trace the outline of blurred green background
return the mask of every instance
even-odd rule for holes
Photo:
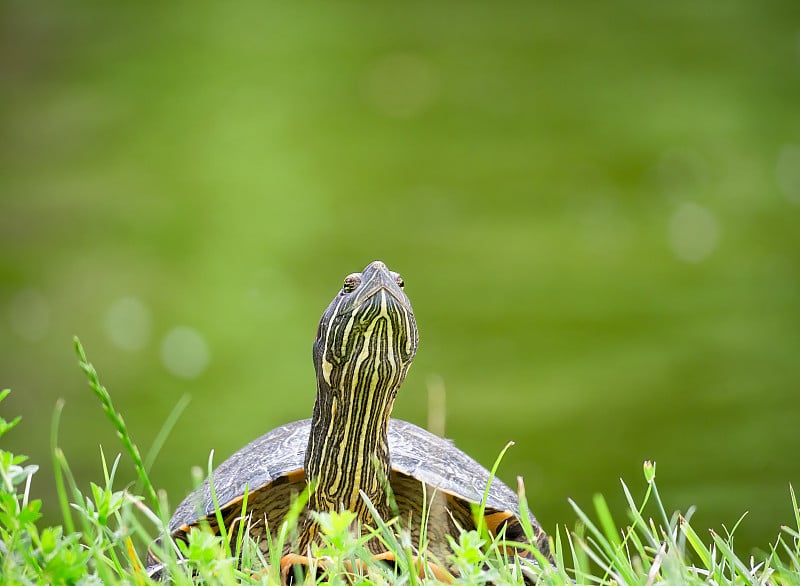
[[[102,477],[99,445],[111,456],[121,449],[76,363],[70,338],[79,335],[137,441],[146,451],[173,406],[188,392],[192,399],[151,473],[175,506],[191,487],[190,467],[204,464],[212,447],[220,459],[273,426],[310,416],[315,389],[310,347],[319,316],[347,274],[378,258],[403,274],[420,326],[421,350],[396,403],[395,416],[426,425],[429,386],[446,385],[447,436],[487,466],[510,439],[516,440],[499,473],[509,483],[524,474],[532,507],[547,530],[575,521],[567,497],[589,507],[592,493],[603,492],[622,511],[621,476],[642,495],[641,461],[657,460],[661,492],[672,509],[698,505],[698,527],[730,527],[748,510],[737,541],[743,549],[766,545],[792,517],[788,482],[800,483],[800,2],[781,1],[440,2],[367,3],[55,2],[12,0],[1,4],[0,183],[0,386],[13,388],[2,416],[23,415],[22,425],[7,437],[7,446],[43,465],[32,490],[57,522],[48,447],[50,420],[58,397],[67,400],[59,439],[82,486]],[[130,462],[123,460],[121,483],[132,479]]]

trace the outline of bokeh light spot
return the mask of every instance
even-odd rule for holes
[[[9,308],[9,319],[12,330],[23,339],[32,342],[40,341],[45,338],[49,330],[50,322],[50,309],[48,300],[39,290],[29,288],[20,291],[12,298]]]
[[[778,156],[775,170],[776,180],[782,192],[788,201],[796,205],[800,205],[800,145],[794,144],[787,144],[781,150]]]
[[[432,103],[438,93],[439,87],[439,75],[431,63],[420,56],[402,53],[397,53],[386,56],[374,63],[366,75],[364,86],[365,97],[377,110],[388,116],[400,118],[409,118],[419,114]]]
[[[705,260],[716,248],[719,238],[719,228],[717,219],[708,209],[693,202],[685,202],[677,208],[670,219],[669,228],[669,244],[676,257],[682,261],[695,263]]]
[[[161,345],[161,355],[162,363],[169,372],[177,377],[190,379],[198,377],[207,367],[210,356],[208,346],[204,337],[196,330],[187,326],[179,326],[174,328],[165,335]]]
[[[136,297],[125,297],[119,299],[112,304],[107,314],[105,324],[106,332],[113,344],[125,350],[132,351],[143,348],[149,340],[151,329],[151,317],[149,309]]]

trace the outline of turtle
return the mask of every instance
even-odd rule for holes
[[[527,543],[518,498],[515,492],[448,440],[408,422],[390,418],[396,395],[417,352],[418,328],[401,276],[376,260],[357,273],[349,274],[321,317],[312,351],[318,387],[312,417],[277,427],[238,450],[210,474],[225,526],[235,532],[242,517],[244,495],[249,532],[265,555],[297,494],[314,484],[297,525],[297,540],[284,546],[280,563],[285,578],[290,567],[310,564],[311,544],[320,537],[315,512],[352,511],[357,529],[376,524],[366,501],[370,502],[384,520],[396,517],[408,528],[417,547],[423,508],[426,512],[426,539],[428,555],[438,562],[434,575],[449,575],[445,565],[450,552],[447,536],[458,536],[462,529],[475,529],[474,506],[485,501],[484,524],[493,535],[503,530],[506,541]],[[175,509],[167,528],[174,539],[186,540],[189,532],[203,523],[218,531],[218,524],[208,478]],[[531,513],[525,510],[535,534],[532,545],[551,561],[547,534]],[[374,537],[366,545],[375,556],[388,561],[393,560]],[[151,569],[159,565],[151,547],[148,557]],[[515,552],[527,555],[523,547]]]

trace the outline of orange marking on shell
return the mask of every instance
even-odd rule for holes
[[[290,483],[300,482],[305,480],[305,471],[303,468],[290,472],[285,475]]]
[[[510,511],[506,510],[490,514],[484,517],[487,528],[492,535],[496,535],[498,532],[498,527],[510,518],[514,518],[514,514]]]

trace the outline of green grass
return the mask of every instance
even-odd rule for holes
[[[153,462],[155,453],[143,459],[111,397],[76,340],[79,361],[116,432],[138,476],[137,486],[115,487],[115,475],[124,459],[119,455],[111,460],[101,451],[103,479],[86,487],[78,486],[57,440],[61,406],[55,410],[52,429],[52,455],[63,525],[39,527],[41,502],[29,497],[37,465],[26,464],[27,458],[0,449],[0,581],[4,584],[156,584],[146,573],[145,553],[155,537],[162,537],[157,552],[174,584],[276,584],[281,580],[277,553],[265,557],[252,540],[240,537],[232,544],[224,536],[201,530],[190,533],[187,543],[175,543],[164,533],[169,507],[164,496],[156,493],[145,462]],[[451,540],[452,557],[445,562],[456,570],[459,583],[521,584],[525,581],[546,584],[800,584],[800,511],[794,491],[790,489],[793,517],[759,556],[744,556],[733,547],[736,528],[722,533],[692,527],[691,512],[668,514],[657,489],[655,463],[644,462],[645,495],[637,501],[624,481],[621,486],[628,504],[628,519],[613,519],[603,496],[596,495],[591,514],[571,502],[577,518],[571,531],[561,524],[552,534],[555,566],[538,557],[538,565],[507,557],[500,538],[492,539],[484,530],[466,531]],[[325,567],[317,568],[317,584],[429,584],[437,581],[426,568],[425,539],[419,551],[414,548],[409,534],[392,522],[376,517],[374,533],[355,535],[350,531],[352,513],[317,515],[323,541],[317,548],[317,559],[327,559]],[[372,561],[365,542],[376,535],[395,556],[395,567]],[[291,535],[305,501],[301,495],[282,526],[273,549],[278,552]],[[0,418],[0,438],[20,423],[19,417],[10,421]],[[527,506],[521,482],[520,497],[523,511]],[[10,393],[0,391],[0,403]],[[645,511],[655,511],[652,519]]]

